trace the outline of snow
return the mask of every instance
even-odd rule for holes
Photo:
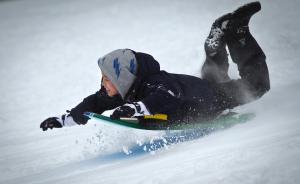
[[[76,0],[72,1],[66,0],[17,0],[13,1],[0,1],[0,53],[1,63],[0,120],[1,124],[0,135],[0,183],[139,183],[300,183],[300,118],[299,114],[300,104],[299,94],[300,86],[299,70],[300,66],[298,59],[300,45],[298,15],[299,1],[262,1],[262,11],[253,17],[250,23],[251,31],[266,53],[271,79],[271,91],[258,101],[235,109],[236,112],[248,112],[257,114],[254,119],[246,123],[193,140],[175,145],[170,145],[159,150],[131,156],[132,152],[131,147],[161,136],[163,132],[135,130],[91,121],[88,125],[59,129],[43,132],[39,128],[40,122],[50,116],[58,115],[73,107],[85,97],[98,89],[100,85],[100,74],[97,64],[97,59],[110,51],[120,48],[127,48],[150,53],[161,63],[162,69],[172,72],[199,75],[199,71],[204,59],[203,44],[213,21],[218,17],[249,1],[222,0],[200,1],[159,0],[149,1],[130,0],[126,1]],[[236,67],[231,65],[230,76],[237,77]]]

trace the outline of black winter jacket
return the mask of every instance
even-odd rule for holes
[[[119,95],[110,98],[103,87],[96,93],[85,98],[81,103],[71,110],[70,114],[78,124],[85,124],[88,120],[83,116],[83,112],[88,111],[99,113],[101,114],[106,110],[110,110],[129,102],[133,102],[142,101],[151,114],[160,113],[168,114],[168,119],[172,122],[186,122],[193,121],[200,118],[208,118],[213,117],[225,109],[220,105],[216,89],[207,81],[197,77],[180,74],[172,74],[165,71],[161,71],[159,63],[150,55],[133,51],[138,63],[138,69],[135,81],[123,100]]]

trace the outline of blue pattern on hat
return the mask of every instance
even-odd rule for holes
[[[118,79],[120,75],[120,64],[118,60],[118,58],[115,58],[113,62],[113,66],[115,70],[115,72],[117,76]]]
[[[130,72],[133,74],[135,74],[135,70],[136,66],[133,58],[132,60],[131,58],[130,63]]]

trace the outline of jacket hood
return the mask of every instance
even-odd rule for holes
[[[144,53],[138,52],[134,52],[133,50],[133,52],[135,55],[137,62],[138,67],[136,75],[138,77],[146,77],[146,76],[154,74],[160,72],[160,65],[151,55]]]

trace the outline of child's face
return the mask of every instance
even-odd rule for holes
[[[105,88],[108,95],[109,96],[111,97],[117,94],[118,94],[118,92],[116,88],[113,84],[109,79],[107,76],[103,75],[102,78],[102,83],[104,87]]]

